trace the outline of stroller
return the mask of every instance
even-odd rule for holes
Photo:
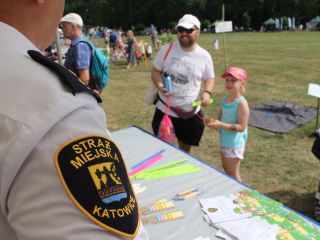
[[[140,63],[143,59],[143,55],[141,51],[140,50],[136,50],[135,53],[137,64],[141,64]]]
[[[111,57],[111,61],[116,62],[117,62],[121,60],[121,58],[125,58],[126,57],[126,53],[124,49],[116,48],[114,53],[113,53]]]
[[[138,64],[143,61],[144,61],[145,53],[145,44],[143,40],[140,40],[137,45],[135,49],[135,56]]]

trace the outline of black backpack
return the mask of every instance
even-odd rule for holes
[[[320,160],[320,137],[317,133],[316,135],[316,138],[314,142],[311,150],[312,152],[315,156],[316,157]]]
[[[316,221],[320,222],[320,180],[319,182],[318,191],[316,193],[314,207],[314,216],[316,220]]]

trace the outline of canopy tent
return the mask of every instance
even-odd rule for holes
[[[270,18],[264,22],[263,21],[263,25],[275,25],[276,21],[274,19]]]
[[[310,23],[314,23],[319,24],[320,22],[320,17],[318,16],[314,18],[310,21]]]

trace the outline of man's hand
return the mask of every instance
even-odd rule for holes
[[[201,97],[201,100],[202,104],[200,105],[205,106],[209,105],[211,96],[208,92],[205,91],[205,93],[204,91]]]
[[[168,93],[165,88],[162,80],[163,76],[162,72],[158,70],[154,67],[153,68],[151,74],[151,78],[156,87],[157,87],[160,94],[166,97],[173,95],[169,93]]]
[[[167,93],[166,89],[162,83],[159,83],[157,86],[158,89],[160,94],[166,97],[170,96],[173,94],[168,92]]]

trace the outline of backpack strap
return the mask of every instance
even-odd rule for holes
[[[173,42],[170,42],[169,46],[167,50],[163,59],[163,66],[164,68],[164,64],[172,48],[173,44]],[[163,101],[161,99],[158,93],[157,96],[153,103],[154,104],[156,104],[158,100],[161,100],[162,103]],[[162,71],[161,71],[162,73],[164,72]],[[167,104],[165,103],[164,103],[165,105]]]
[[[91,57],[95,56],[94,55],[94,50],[95,46],[90,41],[86,39],[78,41],[75,45],[76,45],[81,42],[88,44],[91,50]],[[92,57],[90,60],[90,67],[91,65]]]
[[[79,41],[74,45],[76,45],[81,42],[87,43],[91,49],[93,51],[95,47],[93,44],[94,43],[92,43],[88,40],[86,39],[84,39]]]
[[[30,57],[37,62],[47,67],[53,71],[58,74],[58,75],[62,81],[64,83],[70,88],[74,96],[77,93],[83,92],[87,92],[89,93],[95,97],[98,103],[101,103],[102,101],[101,97],[96,93],[92,90],[83,82],[72,72],[66,68],[55,62],[50,60],[44,56],[44,55],[37,51],[32,50],[28,50],[27,52]]]

